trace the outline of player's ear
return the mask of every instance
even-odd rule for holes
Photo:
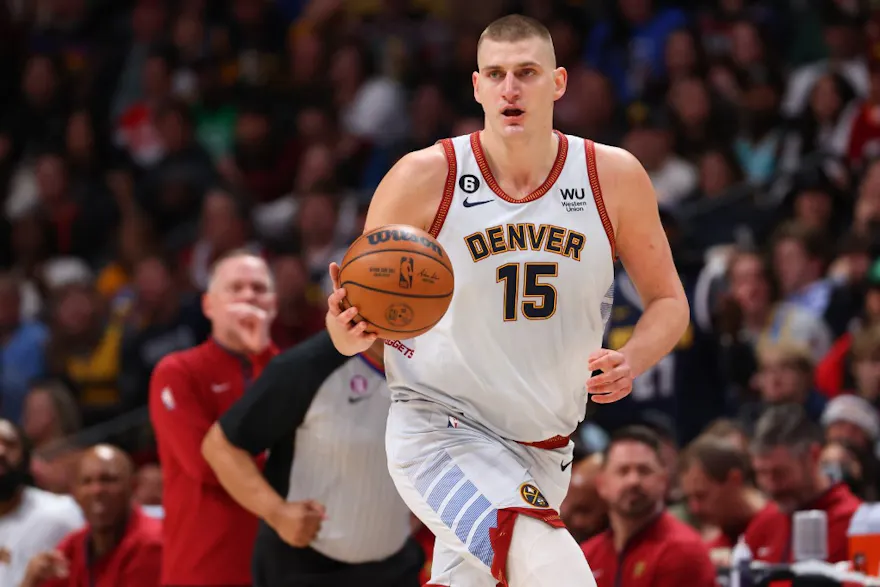
[[[567,86],[568,73],[564,67],[558,67],[553,71],[554,89],[554,101],[560,99],[565,93]]]
[[[474,98],[476,102],[481,104],[478,89],[479,73],[475,71],[472,74],[472,82],[473,86]]]

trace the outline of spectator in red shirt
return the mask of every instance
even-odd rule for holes
[[[730,552],[740,536],[750,528],[761,527],[775,518],[779,509],[754,487],[751,466],[747,452],[730,441],[717,437],[704,435],[692,442],[681,456],[682,486],[690,513],[703,524],[716,528],[717,532],[707,543],[713,563],[722,567],[728,566]]]
[[[752,458],[758,486],[776,502],[780,509],[766,524],[746,530],[745,539],[756,559],[771,563],[792,562],[792,538],[791,515],[798,510],[824,510],[828,515],[828,562],[838,562],[848,560],[847,530],[852,516],[861,503],[844,483],[833,483],[821,469],[820,458],[822,443],[822,431],[806,414],[801,406],[789,404],[770,407],[758,421],[752,444]]]
[[[569,531],[578,543],[583,542],[607,528],[607,506],[598,495],[597,486],[597,479],[602,467],[602,453],[595,453],[573,464],[568,492],[560,507],[560,515]]]
[[[39,554],[30,561],[21,587],[75,587],[87,585],[94,587],[159,587],[162,553],[162,535],[161,522],[146,516],[133,504],[134,468],[131,459],[117,448],[106,445],[97,445],[84,454],[79,465],[74,490],[74,495],[86,518],[87,526],[66,536],[55,550]]]
[[[664,502],[668,481],[661,454],[660,441],[650,429],[634,426],[618,430],[612,437],[607,447],[598,483],[599,494],[608,504],[609,529],[585,542],[582,547],[593,572],[598,587],[715,587],[715,573],[707,548],[694,530],[664,510]]]
[[[223,488],[200,452],[203,438],[214,422],[245,393],[247,388],[277,351],[270,339],[269,327],[274,317],[276,303],[274,285],[265,260],[239,249],[217,260],[210,274],[208,289],[203,298],[203,311],[212,322],[212,337],[197,347],[167,355],[159,362],[152,375],[149,404],[163,475],[163,504],[165,512],[165,544],[161,584],[168,586],[245,586],[251,584],[251,555],[258,527],[258,519],[239,505]]]

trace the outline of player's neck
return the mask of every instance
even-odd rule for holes
[[[559,146],[559,140],[551,128],[526,138],[522,137],[505,139],[492,132],[482,131],[480,135],[480,141],[484,155],[495,178],[512,196],[519,192],[524,195],[532,192],[542,185],[550,173],[557,158]]]
[[[621,553],[632,539],[650,524],[654,522],[664,509],[659,504],[657,509],[643,516],[637,518],[625,516],[609,512],[609,523],[612,531],[614,547],[616,552]]]

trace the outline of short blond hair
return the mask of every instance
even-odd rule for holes
[[[552,45],[552,37],[548,29],[541,23],[533,18],[518,14],[512,14],[500,18],[492,22],[484,29],[478,40],[478,49],[484,40],[507,42],[513,42],[531,38],[539,38],[547,41]]]

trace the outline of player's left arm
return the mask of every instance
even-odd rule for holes
[[[596,403],[610,403],[630,394],[633,379],[643,373],[673,349],[684,333],[689,322],[689,306],[660,218],[656,195],[647,173],[634,156],[624,150],[603,145],[596,145],[596,165],[604,201],[615,232],[616,250],[643,303],[645,309],[627,343],[617,351],[602,349],[590,356],[590,369],[604,372],[588,380],[587,388]]]

